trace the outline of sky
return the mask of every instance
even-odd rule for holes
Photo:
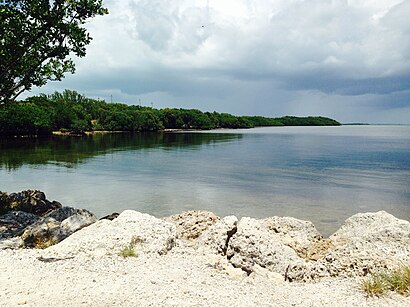
[[[175,0],[105,0],[104,4],[111,14],[96,17],[86,25],[93,39],[84,58],[75,59],[77,71],[60,82],[51,82],[39,89],[33,89],[30,95],[73,89],[89,97],[130,104],[152,105],[156,108],[194,108],[206,111],[226,112],[237,115],[259,115],[273,117],[288,115],[304,116],[317,115],[332,117],[344,123],[354,122],[410,124],[410,0]]]

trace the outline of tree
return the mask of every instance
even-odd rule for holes
[[[91,41],[91,37],[83,26],[88,19],[100,15],[108,14],[108,10],[102,6],[102,0],[0,0],[0,105],[12,102],[23,92],[30,89],[34,86],[42,86],[49,80],[61,80],[66,72],[74,73],[75,69],[74,62],[69,57],[70,53],[83,58],[86,53],[86,47]]]

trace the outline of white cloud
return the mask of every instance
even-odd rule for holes
[[[409,10],[409,1],[375,1],[319,0],[311,1],[289,0],[285,1],[269,0],[241,0],[229,1],[202,0],[190,1],[186,0],[162,1],[135,0],[108,2],[112,16],[102,18],[90,28],[94,34],[103,30],[107,39],[106,29],[113,19],[121,26],[111,33],[114,44],[104,42],[112,50],[110,54],[122,59],[127,59],[128,65],[140,67],[142,62],[154,62],[170,69],[215,69],[228,75],[236,76],[237,71],[252,75],[266,75],[275,76],[322,72],[350,78],[370,78],[388,76],[409,71],[410,62],[408,30],[410,21],[407,17]],[[111,58],[107,56],[108,63]]]
[[[410,83],[410,1],[405,0],[193,0],[106,0],[110,14],[93,20],[87,25],[94,40],[88,49],[87,58],[77,60],[77,74],[63,82],[60,87],[74,85],[95,96],[111,91],[125,101],[133,102],[140,97],[161,100],[157,105],[191,100],[192,106],[207,109],[222,104],[219,109],[233,113],[254,112],[269,114],[291,111],[297,106],[301,113],[313,114],[321,109],[308,102],[313,99],[333,101],[328,107],[319,103],[314,104],[323,106],[322,113],[336,115],[348,104],[348,110],[354,110],[356,104],[358,114],[369,114],[361,105],[364,96],[366,101],[379,101],[382,96],[388,109],[389,94],[409,90]],[[56,85],[50,85],[46,88],[53,89]]]

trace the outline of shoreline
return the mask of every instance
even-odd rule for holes
[[[127,209],[112,220],[101,220],[79,230],[59,243],[43,249],[0,249],[0,301],[7,306],[23,305],[30,306],[113,306],[157,305],[166,306],[248,306],[252,305],[293,306],[410,306],[410,297],[390,292],[381,297],[368,297],[361,287],[364,278],[362,268],[370,264],[358,262],[361,251],[354,252],[354,248],[338,254],[342,259],[334,263],[336,269],[345,262],[344,269],[350,268],[353,263],[359,266],[355,272],[348,270],[334,276],[316,276],[320,270],[300,271],[307,268],[306,264],[318,264],[318,253],[311,254],[312,260],[298,260],[303,251],[304,244],[314,243],[314,239],[309,243],[309,230],[289,231],[295,226],[285,229],[291,220],[312,230],[308,222],[288,218],[276,235],[265,233],[268,229],[258,220],[246,217],[236,222],[234,217],[219,218],[207,211],[192,211],[161,219]],[[361,214],[373,219],[379,214],[379,220],[387,218],[387,213]],[[370,254],[374,257],[379,253],[375,246],[365,256],[362,261]],[[364,242],[353,238],[350,233],[344,240],[350,237],[353,242]],[[134,252],[124,255],[124,250],[131,248]],[[333,253],[347,244],[339,244]],[[234,224],[237,231],[228,231]],[[310,278],[297,278],[303,275]]]
[[[112,130],[114,131],[106,130],[101,130],[85,131],[82,133],[78,133],[58,131],[53,131],[49,134],[20,135],[3,135],[4,138],[15,139],[34,139],[38,138],[55,136],[74,137],[80,137],[97,135],[116,134],[129,134],[152,133],[168,133],[191,132],[210,132],[214,131],[235,130],[248,130],[262,128],[270,128],[303,127],[339,127],[360,126],[364,127],[375,126],[410,126],[406,124],[351,124],[347,124],[333,125],[305,125],[307,126],[299,125],[263,126],[248,127],[232,128],[218,128],[206,129],[174,128],[169,128],[150,131],[142,131]]]
[[[260,219],[230,216],[220,217],[208,211],[187,211],[160,219],[150,215],[128,210],[98,219],[90,211],[66,207],[55,201],[49,201],[41,191],[25,191],[8,195],[4,193],[0,194],[0,201],[22,211],[6,211],[0,218],[0,301],[6,305],[51,306],[96,305],[100,306],[125,305],[207,305],[230,306],[234,305],[323,306],[335,305],[340,306],[406,306],[410,305],[410,297],[391,292],[380,298],[367,296],[360,283],[373,272],[393,269],[400,265],[410,264],[410,222],[398,219],[384,211],[373,213],[360,213],[351,217],[328,239],[323,238],[311,222],[288,217],[272,217]],[[25,225],[17,232],[18,224]]]
[[[339,127],[344,125],[340,125],[305,125],[307,126],[299,125],[283,125],[261,126],[250,127],[228,128],[218,127],[220,128],[205,129],[183,128],[168,128],[149,131],[142,131],[112,130],[114,131],[106,130],[101,130],[85,131],[82,133],[76,133],[67,131],[53,131],[49,134],[18,135],[3,135],[3,137],[8,138],[20,139],[19,138],[25,139],[46,137],[55,136],[67,136],[78,137],[98,135],[111,134],[128,134],[151,133],[161,133],[184,132],[199,132],[231,130],[248,130],[258,128],[266,128],[270,127],[274,128],[293,127]]]

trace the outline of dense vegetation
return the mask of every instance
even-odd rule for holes
[[[323,117],[293,117],[269,118],[258,116],[235,116],[227,113],[205,112],[194,109],[156,109],[140,106],[106,102],[87,98],[73,91],[66,90],[62,93],[55,93],[51,95],[34,96],[18,103],[0,106],[0,135],[45,135],[50,134],[54,131],[64,131],[79,134],[89,131],[105,130],[110,131],[130,131],[134,132],[147,131],[157,131],[163,129],[201,129],[205,130],[219,128],[248,128],[264,126],[341,125],[337,121]]]

